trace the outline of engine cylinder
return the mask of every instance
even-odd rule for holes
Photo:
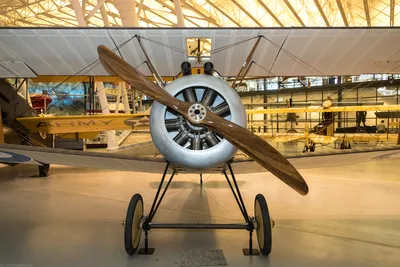
[[[170,162],[189,169],[201,169],[210,168],[227,161],[236,153],[237,149],[222,137],[208,129],[207,127],[199,125],[193,125],[181,116],[158,102],[154,102],[151,109],[150,120],[150,128],[153,141],[158,150]],[[208,75],[200,75],[190,75],[182,77],[166,85],[164,89],[172,95],[181,100],[200,103],[207,107],[207,112],[220,112],[220,116],[241,126],[246,128],[246,115],[244,107],[237,92],[226,83],[218,78]]]

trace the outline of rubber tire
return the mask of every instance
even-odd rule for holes
[[[47,177],[49,173],[50,168],[50,164],[45,164],[37,166],[39,167],[39,176],[42,177]]]
[[[141,195],[139,194],[135,194],[131,199],[128,208],[124,225],[125,228],[124,233],[124,238],[125,250],[129,255],[133,255],[137,250],[139,246],[142,229],[140,228],[135,229],[141,233],[138,233],[138,240],[137,240],[134,245],[132,238],[133,240],[133,231],[132,227],[134,222],[135,212],[138,212],[142,214],[138,214],[141,218],[143,214],[143,200]],[[141,207],[141,209],[137,210],[136,209],[139,204]]]
[[[258,194],[255,198],[254,209],[255,218],[259,229],[256,229],[256,233],[259,246],[261,252],[264,256],[268,256],[270,254],[272,246],[272,230],[271,219],[269,213],[268,207],[265,198],[262,194]],[[261,232],[260,224],[262,227],[263,231]],[[260,239],[262,235],[263,239]],[[258,209],[259,206],[259,211]]]

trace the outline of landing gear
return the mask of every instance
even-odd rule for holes
[[[304,146],[303,153],[308,152],[315,152],[315,148],[316,146],[314,142],[310,141],[309,144]]]
[[[263,255],[267,256],[271,253],[272,239],[272,232],[273,222],[270,217],[268,207],[265,198],[262,194],[258,194],[255,199],[254,209],[255,215],[256,229],[256,233],[260,250]]]
[[[340,149],[351,149],[351,145],[349,141],[347,141],[343,140],[341,144]]]
[[[43,164],[38,166],[39,170],[39,176],[42,177],[47,177],[49,173],[50,168],[50,164]]]
[[[270,217],[266,201],[263,195],[258,194],[255,199],[255,217],[250,217],[247,212],[232,167],[228,161],[225,168],[222,172],[226,179],[245,221],[244,223],[224,224],[198,223],[156,223],[152,222],[166,192],[176,172],[175,168],[162,191],[164,183],[170,164],[168,162],[149,213],[147,216],[143,216],[143,200],[140,194],[135,194],[132,198],[129,204],[125,222],[124,223],[125,230],[124,234],[125,246],[125,250],[129,255],[133,255],[138,249],[141,233],[145,231],[145,247],[138,250],[138,254],[150,255],[154,253],[154,248],[149,248],[148,239],[148,232],[152,229],[241,229],[249,231],[249,247],[242,250],[245,255],[254,256],[259,255],[259,251],[253,248],[252,240],[253,232],[256,233],[261,253],[266,256],[270,255],[272,242],[271,231],[273,226],[273,222]],[[200,175],[200,186],[202,186],[202,175]],[[227,173],[229,169],[230,179]]]
[[[143,216],[143,200],[141,194],[135,194],[131,199],[128,208],[124,225],[125,228],[124,235],[125,250],[129,255],[133,255],[137,251],[140,241],[142,230],[141,224]]]

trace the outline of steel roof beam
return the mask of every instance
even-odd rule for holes
[[[8,20],[14,23],[16,22],[14,21],[18,21],[28,25],[33,26],[41,27],[42,26],[47,27],[50,25],[48,24],[41,24],[34,22],[28,21],[24,19],[13,18],[7,15],[4,15]],[[39,18],[37,18],[41,20],[43,19]],[[53,25],[55,24],[50,24]]]
[[[266,11],[281,27],[284,27],[284,25],[279,19],[267,6],[262,0],[257,0],[257,1]]]
[[[245,9],[235,0],[230,0],[243,12],[252,20],[260,27],[263,27],[263,25],[256,19]]]
[[[341,0],[336,0],[337,5],[339,9],[341,16],[346,27],[349,27],[349,24],[347,19],[346,14],[343,7]]]
[[[171,24],[172,26],[177,25],[174,22],[166,18],[154,11],[150,8],[146,6],[143,6],[143,10],[146,11],[147,11],[164,20]]]
[[[90,11],[89,16],[88,14],[85,18],[86,22],[102,7],[100,6],[104,6],[103,5],[105,1],[106,0],[98,0],[97,3],[97,5]]]
[[[60,18],[54,15],[46,13],[40,13],[42,14],[37,14],[37,16],[44,16],[49,18],[53,20],[58,20],[68,24],[76,27],[77,26],[76,23],[76,19],[74,24],[73,22],[67,20],[67,18]],[[57,25],[56,23],[53,24]]]
[[[163,6],[167,8],[171,11],[176,15],[176,13],[175,8],[172,7],[165,3],[165,1],[160,0],[156,0],[156,2],[157,2]],[[201,26],[191,20],[185,17],[186,20],[195,25],[198,27],[199,27]],[[175,26],[175,23],[174,24]]]
[[[306,27],[306,26],[300,17],[297,13],[297,12],[293,7],[288,0],[283,0],[287,6],[296,18],[300,24],[304,27]]]
[[[209,0],[206,0],[207,3],[215,9],[226,17],[236,25],[239,27],[241,27],[243,26],[229,15],[222,9]]]
[[[137,16],[140,16],[140,14],[142,10],[144,0],[140,0],[139,6],[138,7]]]
[[[117,23],[116,18],[119,18],[119,14],[114,13],[110,11],[106,11],[107,15],[113,18],[115,25],[119,26],[121,26]],[[139,15],[140,19],[149,24],[151,24],[157,27],[159,27],[159,25],[158,25],[146,17],[140,16]],[[161,16],[156,13],[151,11],[152,10],[147,10],[147,9],[144,5],[143,10],[144,11],[148,11],[154,13],[156,15]],[[168,25],[161,23],[160,23],[160,25],[170,26],[172,25]],[[168,19],[164,18],[163,19],[165,20],[169,22],[170,22]],[[171,22],[172,24],[173,25],[175,24]],[[143,14],[145,13],[143,12],[142,12]]]
[[[199,6],[197,7],[190,5],[184,1],[183,0],[185,8],[186,7],[195,13],[196,13],[205,18],[207,22],[214,24],[220,27],[222,27],[221,26],[215,18],[210,14],[204,14],[200,9],[203,7]]]
[[[106,27],[110,27],[111,25],[109,21],[107,12],[105,6],[105,4],[104,4],[100,7],[100,11],[104,26]]]
[[[367,24],[370,28],[371,24],[370,12],[369,7],[369,3],[368,1],[370,0],[363,0],[365,13]]]
[[[147,11],[162,19],[171,24],[171,25],[160,23],[160,25],[167,26],[173,26],[176,24],[175,23],[163,16],[156,12],[157,11],[153,9],[146,5],[140,1],[139,6],[140,4],[139,8],[144,11]],[[104,8],[105,14],[109,15],[110,16],[114,19],[116,25],[118,25],[118,24],[115,20],[115,18],[120,18],[118,14],[112,13],[111,11],[107,11],[104,4],[102,8],[100,8],[101,14],[103,12],[101,9]],[[151,24],[155,26],[159,26],[154,22],[150,22],[150,20],[146,18],[146,21],[144,22]],[[143,16],[139,16],[141,12],[137,12],[137,16],[141,18],[143,18]],[[107,3],[110,1],[106,0],[105,3]],[[108,18],[107,16],[107,21],[109,21]]]
[[[330,24],[320,3],[319,4],[319,0],[314,0],[314,2],[319,11],[321,15],[324,20],[325,23],[327,27],[330,27]],[[367,0],[363,0],[365,1]]]

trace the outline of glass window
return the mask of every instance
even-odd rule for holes
[[[84,110],[85,88],[89,88],[89,83],[67,82],[62,83],[58,82],[34,82],[31,80],[29,80],[28,85],[29,91],[31,98],[35,97],[37,98],[41,96],[45,93],[51,98],[51,103],[47,105],[47,113],[58,115],[77,115],[84,114]]]

